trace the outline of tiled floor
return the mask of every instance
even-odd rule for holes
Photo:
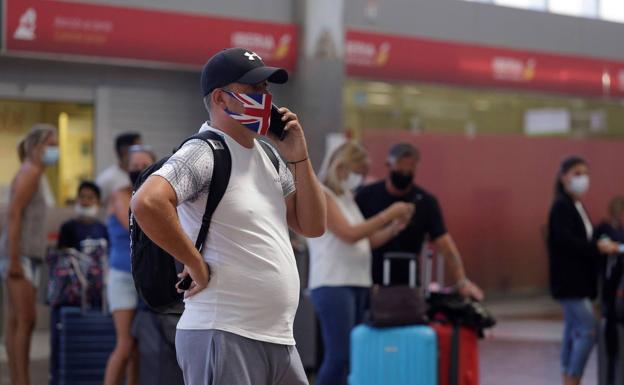
[[[561,384],[561,378],[559,372],[559,344],[555,342],[543,341],[529,341],[488,339],[482,342],[480,348],[481,370],[481,385],[556,385]],[[594,353],[590,359],[582,385],[597,385],[596,354]]]
[[[481,385],[556,385],[560,383],[558,372],[558,347],[557,343],[541,342],[517,342],[488,340],[481,343]],[[37,359],[32,362],[31,371],[32,385],[47,385],[47,359]],[[583,385],[596,385],[595,357],[592,357],[585,378]],[[0,362],[0,385],[9,385],[6,362]]]
[[[559,343],[562,325],[560,320],[556,320],[559,309],[546,299],[529,304],[523,303],[507,305],[492,305],[492,309],[500,318],[499,325],[488,334],[488,338],[480,342],[481,373],[481,385],[557,385],[561,383],[559,372]],[[39,329],[34,336],[32,354],[33,361],[31,369],[33,385],[47,385],[48,331]],[[596,354],[591,357],[584,380],[583,385],[597,385]],[[0,385],[9,385],[4,347],[0,346]]]

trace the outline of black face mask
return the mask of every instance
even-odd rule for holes
[[[129,171],[128,174],[130,179],[133,186],[135,185],[137,180],[138,180],[139,176],[143,170],[139,170],[135,171]]]
[[[404,173],[397,171],[392,171],[390,174],[391,181],[393,186],[399,190],[404,190],[409,187],[412,182],[413,178],[413,173]]]

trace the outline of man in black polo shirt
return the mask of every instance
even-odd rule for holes
[[[393,239],[373,251],[373,282],[377,284],[382,283],[382,257],[385,252],[395,251],[420,253],[426,236],[434,243],[436,247],[447,260],[456,281],[456,287],[462,295],[480,300],[484,297],[482,291],[466,277],[462,261],[458,250],[451,236],[446,230],[440,208],[436,198],[431,194],[413,183],[413,178],[419,159],[419,151],[409,143],[398,143],[390,149],[387,161],[389,172],[385,179],[361,188],[356,195],[356,201],[365,218],[373,216],[397,201],[411,202],[415,203],[416,209],[409,225]],[[391,272],[391,283],[396,284],[406,284],[408,280],[408,272],[407,263],[403,261],[396,261]]]

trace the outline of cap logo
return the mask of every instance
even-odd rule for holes
[[[253,52],[245,52],[244,56],[245,55],[248,59],[249,60],[254,62],[257,57],[260,61],[261,60],[263,59],[257,54]]]

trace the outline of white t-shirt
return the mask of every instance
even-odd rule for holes
[[[131,185],[131,181],[127,172],[120,168],[118,164],[114,164],[102,171],[97,177],[95,182],[101,190],[101,194],[102,202],[105,203],[112,193],[120,189]]]
[[[312,289],[323,286],[347,286],[368,287],[372,286],[371,269],[371,246],[368,238],[366,237],[353,244],[346,243],[328,229],[322,237],[308,239],[310,258],[309,288]],[[325,187],[325,191],[333,198],[345,218],[352,226],[364,222],[364,218],[351,193],[347,192],[337,197],[332,191]]]
[[[185,310],[178,324],[177,329],[218,329],[257,340],[286,345],[294,345],[293,323],[299,297],[299,276],[288,232],[285,197],[295,191],[293,176],[280,158],[279,174],[258,142],[251,150],[242,146],[226,134],[205,124],[200,131],[211,129],[223,135],[232,156],[232,171],[226,191],[213,215],[211,225],[203,251],[203,256],[211,268],[211,279],[206,289],[185,301]],[[198,234],[205,207],[214,161],[212,150],[203,140],[191,140],[175,153],[161,169],[154,173],[168,180],[177,194],[179,219],[185,232],[194,243]]]

